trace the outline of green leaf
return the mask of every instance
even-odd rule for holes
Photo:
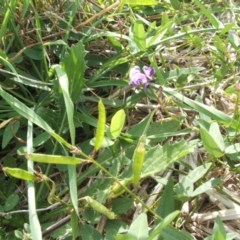
[[[85,53],[84,47],[81,41],[80,40],[77,44],[72,46],[69,52],[64,58],[62,62],[62,66],[67,75],[69,82],[69,91],[72,101],[75,102],[78,100],[81,95],[83,86],[84,84],[84,75],[86,67],[85,60],[84,60],[86,52]]]
[[[72,145],[75,145],[75,134],[74,115],[74,106],[72,101],[70,97],[69,90],[69,81],[67,75],[60,66],[61,65],[55,65],[55,70],[57,74],[59,81],[60,86],[63,94],[64,99],[65,107],[67,114],[68,123],[70,132],[71,140]]]
[[[9,94],[0,87],[0,94],[5,101],[18,113],[22,116],[35,124],[43,129],[47,132],[59,142],[71,149],[72,147],[72,145],[65,141],[61,136],[54,132],[54,130],[38,115],[31,109],[21,102],[16,98]]]
[[[203,142],[204,147],[208,153],[212,155],[217,158],[220,157],[222,157],[224,155],[224,151],[220,148],[216,141],[216,139],[212,136],[208,130],[204,128],[200,128],[200,133],[202,142]]]
[[[141,178],[153,175],[160,172],[164,171],[169,166],[182,158],[192,152],[196,143],[192,142],[187,142],[183,140],[175,143],[169,143],[162,146],[157,146],[150,149],[146,154],[142,173]]]
[[[170,0],[171,3],[174,9],[179,10],[180,10],[181,4],[179,1],[180,0]]]
[[[134,220],[130,226],[129,230],[127,234],[127,235],[132,237],[136,240],[144,240],[148,239],[148,224],[147,217],[146,213],[142,213]]]
[[[206,163],[202,165],[195,168],[189,172],[187,176],[189,177],[187,178],[190,178],[192,183],[194,183],[198,181],[200,179],[208,172],[212,165],[212,163]]]
[[[146,35],[145,31],[144,26],[141,20],[137,20],[134,22],[133,31],[133,39],[136,44],[141,51],[145,51],[146,49]]]
[[[113,201],[112,210],[117,214],[124,214],[132,207],[133,203],[133,199],[127,197],[123,197],[121,198],[117,198]]]
[[[77,179],[76,166],[68,164],[68,173],[69,183],[70,193],[71,201],[73,205],[75,212],[71,213],[73,214],[72,217],[73,219],[79,217],[78,202],[78,192]]]
[[[227,147],[226,146],[225,153],[230,159],[237,161],[235,160],[238,160],[239,162],[240,158],[240,143],[236,143],[231,145]]]
[[[81,239],[88,240],[97,240],[97,239],[101,240],[103,239],[101,233],[96,230],[96,228],[89,224],[82,224],[81,227],[80,236],[81,234]],[[66,237],[65,239],[67,240]],[[68,238],[71,239],[73,238]],[[61,239],[61,236],[60,237]]]
[[[175,218],[179,215],[180,211],[175,211],[171,213],[162,220],[154,229],[151,233],[148,239],[148,240],[152,240],[153,239],[157,236],[161,236],[161,233],[163,230],[165,228],[174,221]]]
[[[105,129],[106,119],[106,112],[105,107],[101,99],[100,99],[98,103],[98,120],[96,132],[95,141],[94,146],[96,151],[97,151],[101,148],[104,138]]]
[[[156,45],[160,43],[165,34],[172,26],[173,23],[174,22],[170,21],[169,22],[162,26],[162,25],[156,29],[156,32],[151,36],[147,38],[146,42],[147,44],[147,48],[152,47],[154,45]]]
[[[169,214],[175,210],[174,189],[173,191],[174,185],[172,180],[169,180],[161,196],[160,202],[158,207],[157,208],[156,213],[162,217],[163,218],[167,216]]]
[[[19,196],[17,194],[13,193],[14,194],[9,195],[5,201],[5,203],[3,207],[6,212],[13,210],[15,206],[19,203]]]
[[[212,13],[209,9],[208,9],[198,0],[197,0],[192,1],[200,8],[202,14],[204,14],[208,19],[212,25],[216,28],[223,28],[224,26]]]
[[[110,128],[110,132],[113,139],[116,139],[120,135],[125,123],[126,114],[125,113],[123,109],[121,109],[117,111],[114,115],[111,120]]]
[[[2,140],[2,149],[4,149],[15,135],[17,132],[20,126],[20,122],[18,121],[11,121],[6,127],[4,130]]]
[[[193,197],[194,197],[206,192],[208,190],[215,187],[216,186],[220,183],[221,183],[221,180],[219,179],[212,179],[202,184],[197,188],[193,191],[192,196]]]
[[[183,231],[177,230],[179,229],[173,228],[168,227],[164,229],[163,230],[161,234],[162,239],[167,240],[196,240],[190,233]]]
[[[43,54],[42,47],[36,47],[34,48],[30,48],[25,50],[24,53],[27,56],[31,59],[36,60],[42,60],[43,58]]]
[[[226,231],[222,222],[220,218],[221,217],[217,217],[214,225],[212,239],[217,240],[226,240]]]
[[[179,101],[175,102],[178,103],[176,104],[183,103],[187,105],[193,109],[193,110],[203,114],[209,117],[214,120],[220,121],[221,122],[226,124],[224,125],[229,125],[232,127],[236,128],[238,127],[238,123],[228,115],[214,108],[188,98],[181,94],[169,88],[165,88],[165,86],[163,89],[166,94],[174,97]]]
[[[194,190],[194,183],[196,182],[204,176],[210,168],[212,164],[211,163],[207,163],[205,164],[200,166],[189,172],[189,174],[181,179],[181,180],[178,184],[176,189],[176,193],[180,196],[191,197],[195,194],[193,194]]]

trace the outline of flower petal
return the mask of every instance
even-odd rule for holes
[[[136,74],[136,73],[140,73],[141,71],[140,67],[136,65],[137,66],[135,66],[130,69],[130,73],[129,74],[131,80],[132,76]]]
[[[144,85],[148,83],[148,81],[146,75],[140,72],[136,73],[130,77],[130,85],[137,86]]]
[[[145,74],[148,79],[152,80],[152,78],[155,73],[155,69],[152,67],[145,66],[144,65],[143,70]]]

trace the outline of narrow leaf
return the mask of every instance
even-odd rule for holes
[[[223,28],[224,26],[212,13],[209,9],[208,9],[198,0],[194,0],[194,3],[200,8],[201,12],[202,13],[206,16],[212,25],[216,28]]]
[[[133,31],[133,39],[136,44],[141,51],[145,51],[146,49],[146,35],[145,31],[144,26],[141,20],[137,20],[134,22]]]
[[[54,130],[38,115],[31,109],[21,102],[16,98],[9,94],[0,87],[0,94],[5,101],[18,113],[22,116],[35,124],[40,127],[47,132],[59,142],[71,149],[72,147],[72,145],[65,141],[61,136],[54,132]]]
[[[59,65],[56,65],[55,68],[59,81],[60,86],[63,94],[65,106],[66,109],[68,122],[71,139],[71,142],[74,146],[75,144],[75,134],[74,117],[74,108],[73,103],[70,97],[69,90],[69,85],[68,78],[66,74],[63,70]]]

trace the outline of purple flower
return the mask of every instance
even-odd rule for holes
[[[149,67],[145,66],[143,68],[143,72],[145,73],[142,73],[140,67],[138,66],[134,66],[134,67],[130,69],[130,75],[129,73],[130,81],[130,85],[137,87],[143,85],[146,87],[150,86],[149,85],[149,80],[152,80],[152,78],[155,73],[155,69],[153,67]]]
[[[155,69],[152,67],[145,66],[144,65],[143,70],[147,78],[150,78],[148,79],[152,80],[152,78],[155,73]]]

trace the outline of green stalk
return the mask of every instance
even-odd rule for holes
[[[35,189],[34,182],[32,181],[28,181],[28,200],[29,216],[29,220],[31,233],[34,240],[42,240],[42,235],[40,223],[38,218],[36,208]],[[32,153],[33,145],[33,125],[31,121],[28,121],[27,141],[27,152],[28,154]],[[27,160],[27,164],[28,172],[32,174],[34,174],[34,165],[33,161]]]

